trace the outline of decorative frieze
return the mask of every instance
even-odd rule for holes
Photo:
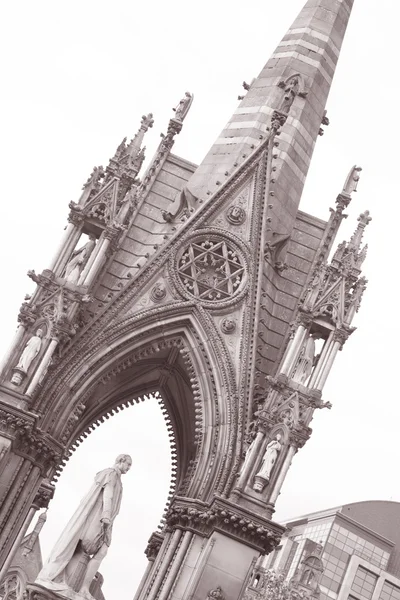
[[[249,545],[263,553],[268,553],[278,545],[284,528],[268,520],[263,519],[247,510],[216,496],[210,504],[206,504],[193,500],[176,498],[166,514],[166,523],[169,528],[177,527],[190,530],[203,536],[209,537],[213,531],[219,531]]]

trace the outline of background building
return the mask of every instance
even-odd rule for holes
[[[272,569],[284,575],[287,581],[295,577],[304,559],[311,554],[318,552],[318,547],[322,547],[323,572],[319,580],[320,594],[321,600],[400,600],[400,531],[397,525],[400,518],[400,503],[387,501],[366,501],[344,505],[299,517],[285,523],[287,530],[279,547],[263,560],[262,567],[266,569]]]

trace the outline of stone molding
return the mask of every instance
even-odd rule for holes
[[[186,498],[176,497],[166,515],[166,524],[169,529],[179,528],[191,531],[205,537],[209,537],[214,531],[218,531],[263,553],[270,553],[279,543],[285,528],[246,509],[220,497],[215,497],[209,504]]]

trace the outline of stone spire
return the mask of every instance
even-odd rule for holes
[[[288,115],[280,136],[277,162],[275,194],[287,208],[283,211],[293,214],[297,208],[317,137],[325,114],[325,108],[340,50],[354,0],[308,0],[304,7],[257,78],[248,87],[246,95],[203,161],[188,183],[190,191],[196,196],[206,199],[207,190],[215,192],[215,180],[223,181],[227,173],[232,174],[236,166],[241,163],[266,136],[273,111],[277,110]],[[285,216],[278,210],[280,221]]]

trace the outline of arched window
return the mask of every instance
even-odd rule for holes
[[[11,573],[7,575],[0,588],[0,600],[21,600],[23,595],[24,590],[24,586],[20,576],[16,573]]]

